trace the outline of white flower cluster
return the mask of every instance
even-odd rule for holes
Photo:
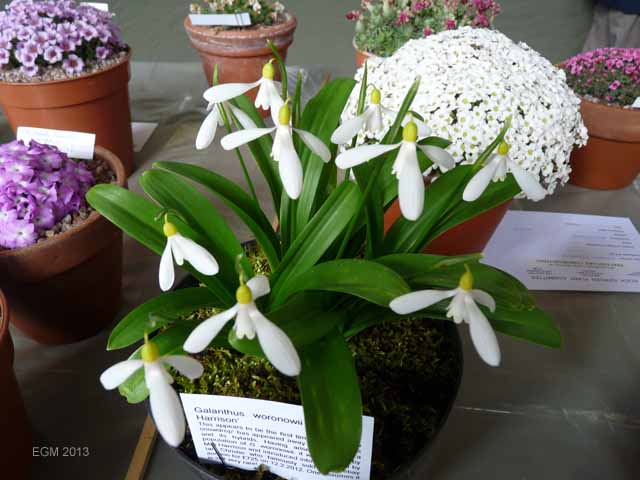
[[[579,111],[580,100],[567,85],[564,71],[555,67],[547,60],[523,43],[517,44],[501,33],[493,30],[464,27],[408,42],[391,57],[378,64],[370,63],[368,69],[368,84],[381,90],[383,107],[397,111],[415,78],[421,76],[420,88],[411,109],[425,118],[426,124],[432,128],[433,134],[451,140],[452,144],[448,149],[458,163],[472,163],[501,129],[507,116],[512,116],[512,125],[505,139],[511,147],[510,156],[512,160],[539,178],[550,195],[558,185],[567,183],[570,171],[569,156],[574,147],[586,144],[588,136]],[[355,116],[359,90],[357,85],[343,115],[343,121]],[[365,132],[359,136],[358,142],[363,143],[366,137],[380,139],[386,129],[376,134]],[[384,121],[387,127],[391,125],[393,117],[386,115]],[[359,69],[355,79],[360,82],[364,69]]]

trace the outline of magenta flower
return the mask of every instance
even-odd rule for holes
[[[352,21],[356,21],[360,18],[361,12],[357,10],[351,10],[353,11],[349,11],[346,15],[346,19]]]
[[[397,26],[403,25],[409,23],[410,19],[409,13],[406,11],[401,11],[398,15],[396,22],[395,22]]]
[[[448,30],[452,30],[456,28],[456,23],[454,19],[446,19],[445,22],[445,28]]]
[[[621,84],[621,83],[619,80],[616,80],[609,84],[609,89],[614,91],[619,89],[617,88],[620,88]]]
[[[423,29],[423,33],[424,37],[427,37],[433,34],[434,33],[432,29],[430,27],[426,27]]]

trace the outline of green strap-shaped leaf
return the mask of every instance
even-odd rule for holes
[[[257,241],[262,248],[272,269],[278,266],[280,260],[279,241],[269,221],[263,212],[253,201],[250,196],[235,184],[219,174],[196,165],[172,162],[159,162],[154,164],[155,168],[171,171],[198,183],[217,195],[236,213],[252,232],[255,236]]]
[[[115,185],[109,184],[101,184],[93,187],[86,195],[87,200],[92,207],[130,236],[160,256],[166,245],[166,238],[162,231],[162,223],[155,220],[161,209],[140,195]],[[235,298],[216,276],[208,276],[202,275],[185,262],[182,268],[189,272],[201,283],[207,286],[219,301],[221,306],[231,305],[235,302]],[[181,232],[190,238],[197,238],[196,232],[178,219],[174,220]]]
[[[224,218],[208,199],[203,194],[187,183],[174,173],[160,170],[153,169],[144,172],[139,181],[145,192],[163,207],[177,211],[192,229],[199,233],[205,240],[202,245],[213,254],[219,264],[220,269],[217,275],[225,285],[236,285],[238,277],[236,270],[236,259],[242,255],[242,266],[248,276],[252,276],[252,268],[246,257],[243,248],[233,232],[228,226]],[[234,292],[233,288],[230,293]]]
[[[284,286],[290,281],[292,277],[309,269],[321,258],[347,225],[356,211],[360,195],[358,188],[350,182],[343,182],[327,199],[320,210],[316,213],[311,221],[294,241],[281,263],[272,276],[272,284],[273,292],[271,297],[274,304],[282,304],[280,296]]]
[[[300,128],[312,133],[329,146],[333,157],[338,148],[330,142],[331,136],[339,124],[341,115],[355,85],[355,81],[351,79],[336,79],[326,85],[307,103],[302,116]],[[329,180],[336,168],[333,162],[325,163],[304,145],[299,153],[304,169],[304,178],[302,192],[296,206],[296,219],[294,231],[294,235],[302,231],[326,196],[326,188]]]
[[[273,140],[269,134],[251,142],[247,146],[251,154],[262,173],[270,189],[274,206],[276,212],[279,212],[282,193],[282,186],[278,171],[277,163],[272,159],[271,155]],[[265,124],[260,114],[251,101],[246,96],[242,95],[232,101],[235,105],[249,115],[258,128],[265,128]]]
[[[341,471],[349,466],[356,454],[360,444],[362,428],[362,403],[359,383],[352,355],[342,334],[337,329],[331,334],[301,351],[302,370],[298,380],[305,417],[305,424],[309,450],[314,463],[320,472],[324,474]]]
[[[107,349],[114,350],[127,347],[143,339],[145,332],[150,334],[166,324],[162,321],[157,321],[152,328],[149,324],[149,316],[155,313],[161,313],[159,320],[176,318],[181,315],[187,314],[199,308],[206,307],[212,307],[216,305],[216,299],[208,289],[201,288],[186,288],[164,293],[144,303],[133,310],[119,322],[110,334]]]
[[[317,265],[294,279],[282,294],[285,298],[295,293],[307,290],[321,290],[346,293],[385,307],[396,297],[410,292],[410,288],[400,275],[393,270],[379,263],[356,259],[347,259],[325,262]]]

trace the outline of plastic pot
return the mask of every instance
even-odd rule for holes
[[[130,62],[131,52],[120,63],[99,72],[73,79],[33,83],[14,83],[0,82],[0,104],[14,132],[21,126],[77,131],[96,134],[96,144],[105,147],[119,157],[123,164],[127,176],[134,170],[133,145],[128,87],[130,76]]]
[[[0,251],[0,286],[6,294],[12,309],[11,323],[33,339],[43,344],[63,344],[78,341],[94,335],[111,323],[119,309],[121,301],[122,269],[122,232],[99,213],[94,211],[83,224],[42,242],[24,248]],[[121,161],[114,154],[103,148],[97,147],[94,155],[106,162],[115,173],[118,185],[126,188],[126,174]]]
[[[13,367],[14,357],[14,349],[9,330],[10,311],[6,298],[0,290],[0,395],[3,411],[0,417],[0,431],[3,435],[2,450],[0,457],[0,468],[3,478],[15,480],[25,480],[29,478],[30,468],[32,460],[32,434],[22,397],[16,379]]]
[[[571,157],[572,172],[570,178],[570,183],[580,186],[595,189],[618,189],[628,187],[640,173],[640,109],[626,109],[619,107],[596,103],[583,99],[581,103],[581,113],[589,134],[589,140],[585,147],[574,150]]]
[[[225,29],[217,27],[203,26],[193,26],[188,15],[184,21],[184,27],[192,45],[200,55],[204,72],[209,85],[212,84],[214,68],[218,64],[220,83],[252,83],[261,78],[263,66],[274,56],[267,43],[268,39],[273,42],[283,59],[286,59],[288,48],[292,44],[297,23],[296,16],[287,12],[287,17],[284,21],[274,25],[249,28]],[[257,91],[255,90],[247,95],[254,100]]]

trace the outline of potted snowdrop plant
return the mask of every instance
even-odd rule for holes
[[[410,111],[421,79],[401,94],[405,97],[383,139],[340,150],[330,139],[344,140],[375,114],[369,114],[354,125],[340,126],[341,116],[357,83],[351,79],[334,79],[322,88],[305,106],[301,105],[301,80],[290,95],[285,74],[281,90],[268,101],[277,126],[266,127],[256,106],[242,93],[258,84],[217,84],[216,78],[204,98],[216,108],[228,132],[220,141],[226,149],[235,149],[240,163],[246,172],[245,155],[236,147],[245,144],[266,179],[279,220],[277,233],[254,194],[253,179],[246,175],[248,192],[212,170],[176,162],[158,162],[139,179],[148,198],[112,185],[97,185],[86,195],[92,206],[142,244],[161,255],[159,281],[165,292],[134,309],[113,329],[108,346],[111,351],[144,342],[130,358],[106,370],[100,379],[106,388],[118,387],[131,403],[150,397],[150,408],[161,435],[172,446],[184,445],[185,420],[177,392],[184,385],[198,386],[221,377],[220,385],[234,385],[233,376],[248,370],[251,384],[292,390],[303,408],[308,450],[318,470],[323,474],[345,470],[356,456],[361,438],[363,410],[374,415],[378,431],[386,415],[371,407],[372,380],[356,367],[379,356],[352,352],[358,339],[369,338],[389,359],[402,342],[386,329],[377,340],[367,336],[373,331],[403,326],[420,353],[428,354],[432,347],[418,335],[428,322],[438,325],[468,324],[472,343],[482,359],[492,367],[501,364],[498,332],[550,347],[560,347],[560,333],[548,315],[538,308],[526,288],[512,276],[479,262],[481,254],[447,257],[419,253],[427,243],[444,231],[476,215],[482,208],[504,202],[522,192],[516,177],[500,165],[504,178],[502,182],[484,182],[495,174],[491,154],[506,155],[504,138],[511,125],[508,117],[502,120],[504,126],[496,138],[490,138],[475,162],[446,170],[425,192],[421,173],[436,161],[449,168],[448,140],[430,135],[425,124]],[[253,232],[258,258],[239,242],[219,211],[196,186],[219,196]],[[174,279],[172,258],[193,276],[195,286],[169,291]],[[399,195],[404,214],[385,235],[383,214]],[[369,90],[365,74],[359,89],[358,114],[364,114]],[[198,137],[212,141],[218,123],[205,120]],[[218,367],[231,359],[239,366],[225,377]],[[420,382],[418,372],[402,378],[403,385]],[[264,78],[271,77],[272,62],[264,66]],[[476,200],[467,202],[462,196],[471,189]],[[426,396],[438,395],[439,388],[426,388]],[[274,47],[277,67],[286,68]],[[407,364],[421,363],[418,353]],[[239,117],[251,119],[247,129]],[[381,385],[374,390],[397,391]],[[411,409],[412,424],[420,423]],[[216,368],[193,383],[208,368]]]

